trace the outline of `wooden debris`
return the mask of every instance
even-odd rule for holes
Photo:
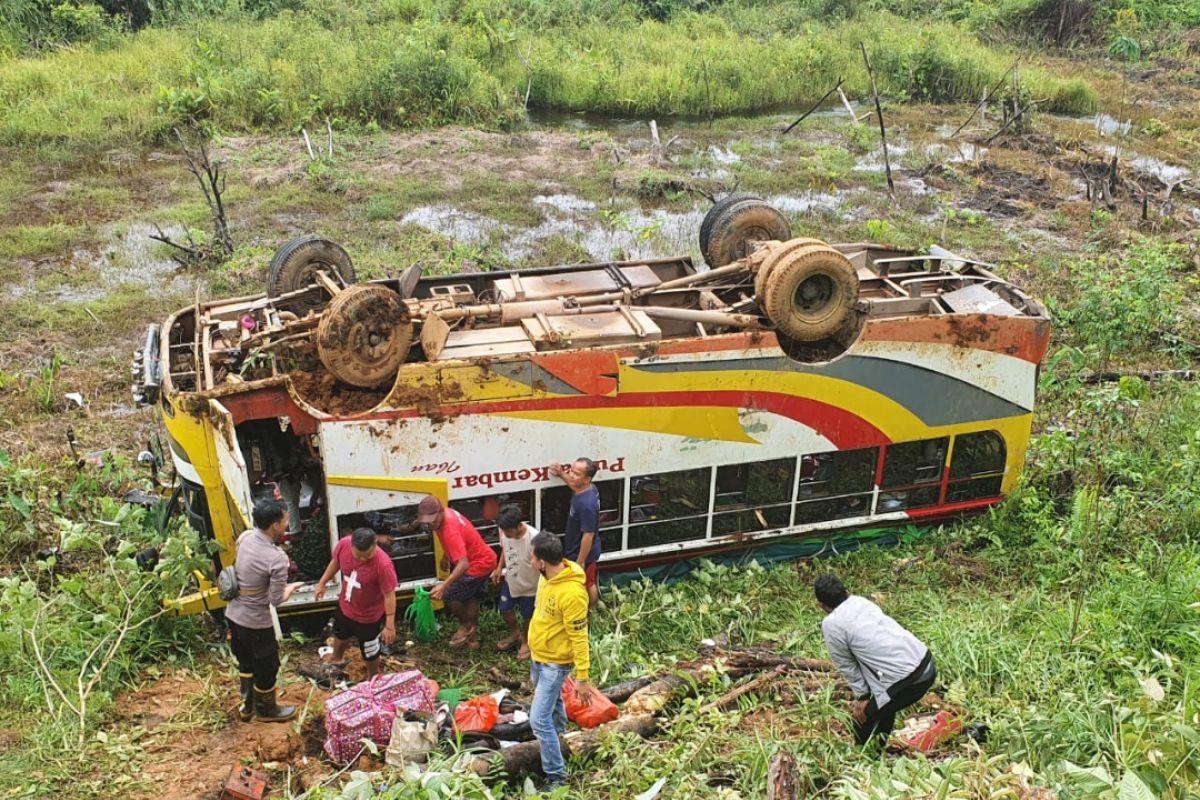
[[[794,756],[784,751],[780,751],[771,759],[767,773],[767,800],[797,800],[799,796],[799,785],[798,766]]]
[[[887,185],[890,192],[895,192],[895,187],[890,164],[890,160],[886,136],[885,124],[882,112],[881,104],[874,76],[873,69],[863,42],[860,42],[860,47],[870,80],[871,88],[880,132]]]
[[[613,722],[604,724],[594,729],[575,732],[560,737],[564,757],[575,756],[589,757],[598,750],[603,737],[610,732],[632,733],[644,738],[652,737],[658,730],[657,720],[651,715],[626,716]],[[540,746],[536,740],[511,746],[493,755],[477,757],[471,764],[472,771],[481,776],[493,776],[498,768],[510,777],[541,771]]]
[[[843,82],[843,78],[839,78],[835,86],[828,91],[814,104],[796,120],[783,130],[784,136],[788,133],[814,112],[836,91],[840,92],[840,88]]]
[[[731,690],[715,700],[702,707],[700,711],[705,712],[725,708],[738,698],[753,691],[778,678],[786,669],[785,665],[780,664],[769,672],[761,675]]]

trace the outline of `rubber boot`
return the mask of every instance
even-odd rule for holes
[[[291,719],[296,714],[296,707],[291,705],[281,706],[276,703],[276,691],[274,687],[265,691],[255,688],[256,715],[259,720],[274,722],[283,722]]]
[[[254,682],[253,676],[240,675],[240,692],[241,704],[239,708],[240,719],[244,722],[249,722],[253,718],[255,709]]]

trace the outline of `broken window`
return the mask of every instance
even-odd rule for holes
[[[501,493],[469,498],[462,498],[450,501],[450,507],[462,514],[476,527],[485,542],[499,554],[499,533],[496,521],[501,508],[511,504],[517,505],[521,509],[522,519],[532,523],[533,491]]]
[[[337,534],[339,538],[349,535],[358,527],[369,527],[379,535],[392,536],[392,544],[387,549],[395,567],[398,580],[402,582],[437,577],[432,530],[417,523],[417,503],[376,510],[339,515],[337,519]]]
[[[801,525],[870,515],[875,475],[878,459],[877,447],[803,455],[800,460],[800,472],[795,524]]]
[[[884,513],[898,510],[926,507],[938,504],[940,497],[940,489],[949,441],[948,437],[929,439],[888,445],[885,452],[881,491],[877,512]]]
[[[946,498],[947,502],[961,502],[999,496],[1006,464],[1006,447],[1003,437],[995,430],[956,436],[951,459],[950,478]]]
[[[710,468],[695,469],[641,476],[631,479],[629,507],[629,548],[640,548],[675,542],[705,539],[707,534],[707,518],[709,511],[709,495],[712,473]]]
[[[624,502],[624,481],[620,479],[599,481],[593,484],[599,492],[600,510],[600,529],[602,552],[615,552],[622,549],[622,529]],[[551,531],[561,536],[564,532],[569,513],[572,491],[569,486],[561,485],[542,490],[541,529]]]
[[[785,527],[789,524],[790,503],[796,464],[795,459],[779,459],[770,461],[728,465],[717,468],[712,536],[723,536]]]

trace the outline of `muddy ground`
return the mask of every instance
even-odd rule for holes
[[[1103,113],[1082,120],[1035,115],[1026,129],[990,139],[1000,126],[996,107],[955,135],[970,107],[897,107],[886,111],[895,192],[888,192],[878,132],[840,110],[817,113],[786,135],[790,115],[702,123],[661,120],[662,152],[652,150],[647,123],[568,116],[534,120],[526,131],[503,133],[452,128],[412,133],[336,133],[333,159],[311,161],[299,139],[230,136],[215,143],[228,175],[226,205],[237,252],[222,266],[179,266],[151,234],[200,240],[211,227],[207,208],[177,153],[162,148],[130,152],[0,151],[0,448],[16,459],[69,469],[68,430],[84,451],[110,448],[132,458],[157,430],[152,413],[132,408],[128,363],[146,327],[199,298],[261,291],[271,253],[292,236],[315,232],[343,241],[363,278],[395,274],[418,260],[430,271],[447,272],[697,252],[696,231],[711,198],[736,189],[759,192],[791,217],[795,233],[835,240],[878,239],[911,246],[934,243],[990,261],[1041,297],[1068,301],[1074,293],[1068,259],[1107,248],[1122,225],[1196,246],[1200,215],[1200,81],[1181,81],[1177,69],[1163,66],[1140,75],[1108,75]],[[109,736],[139,743],[137,797],[213,797],[235,762],[271,765],[275,785],[306,786],[330,773],[313,726],[325,695],[295,671],[316,650],[313,643],[292,648],[282,679],[284,699],[308,707],[304,725],[245,725],[235,720],[235,672],[215,654],[201,672],[148,675],[143,686],[123,699]],[[401,663],[415,663],[444,685],[479,690],[496,686],[494,634],[479,652],[453,658],[433,649],[413,649]],[[499,676],[520,681],[525,667],[506,657]],[[971,563],[955,566],[970,581]]]

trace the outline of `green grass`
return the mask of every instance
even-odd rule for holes
[[[751,32],[717,14],[684,14],[664,23],[627,17],[570,19],[542,26],[531,12],[512,22],[501,8],[485,5],[474,14],[428,1],[401,9],[290,12],[260,22],[240,17],[189,23],[178,28],[145,30],[101,47],[82,46],[41,56],[0,61],[0,143],[114,143],[163,139],[188,114],[209,119],[224,131],[297,130],[301,125],[320,126],[327,115],[342,125],[378,123],[401,127],[457,122],[504,127],[519,119],[525,87],[529,87],[531,108],[625,115],[729,115],[812,102],[842,75],[851,96],[862,97],[869,87],[857,44],[864,41],[873,54],[882,92],[899,99],[972,102],[1008,68],[1014,55],[982,45],[970,33],[946,23],[926,23],[876,12],[845,22],[789,28],[791,17]],[[1069,113],[1088,112],[1097,105],[1095,93],[1081,80],[1057,78],[1034,65],[1022,71],[1026,89],[1045,101],[1045,109]]]
[[[32,259],[44,256],[61,256],[69,254],[72,244],[79,242],[84,235],[83,226],[53,223],[48,225],[22,225],[0,228],[0,259]]]

